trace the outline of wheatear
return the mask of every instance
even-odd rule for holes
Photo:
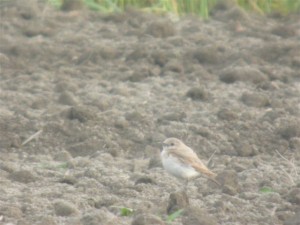
[[[206,175],[210,179],[216,183],[220,184],[215,180],[216,174],[209,170],[201,161],[193,150],[187,146],[181,141],[175,138],[167,138],[163,143],[163,149],[161,153],[161,157],[163,166],[166,171],[174,176],[178,178],[184,179],[186,181],[185,188],[190,180],[199,176],[201,173]]]

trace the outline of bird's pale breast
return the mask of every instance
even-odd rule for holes
[[[171,155],[167,154],[168,153],[164,150],[161,154],[162,162],[163,166],[167,172],[178,178],[187,179],[189,179],[198,176],[199,174],[192,166],[183,163],[176,158]]]

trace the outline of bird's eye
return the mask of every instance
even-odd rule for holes
[[[175,146],[174,145],[173,141],[172,143],[170,143],[171,146]]]

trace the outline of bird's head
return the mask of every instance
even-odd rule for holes
[[[170,138],[166,139],[163,143],[163,148],[164,150],[168,150],[175,149],[179,147],[183,144],[179,139],[175,138]]]

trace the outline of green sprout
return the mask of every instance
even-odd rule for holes
[[[121,207],[123,208],[120,208],[120,212],[121,216],[131,216],[133,214],[134,210],[130,208],[125,207]]]
[[[262,193],[273,193],[274,191],[274,190],[268,187],[262,187],[259,191]]]
[[[132,208],[130,208],[119,206],[112,206],[110,207],[115,208],[119,210],[121,216],[129,216],[133,215],[134,211]]]
[[[180,217],[184,211],[184,209],[180,209],[178,210],[173,213],[169,215],[168,214],[167,221],[169,223],[173,222],[176,218]]]

